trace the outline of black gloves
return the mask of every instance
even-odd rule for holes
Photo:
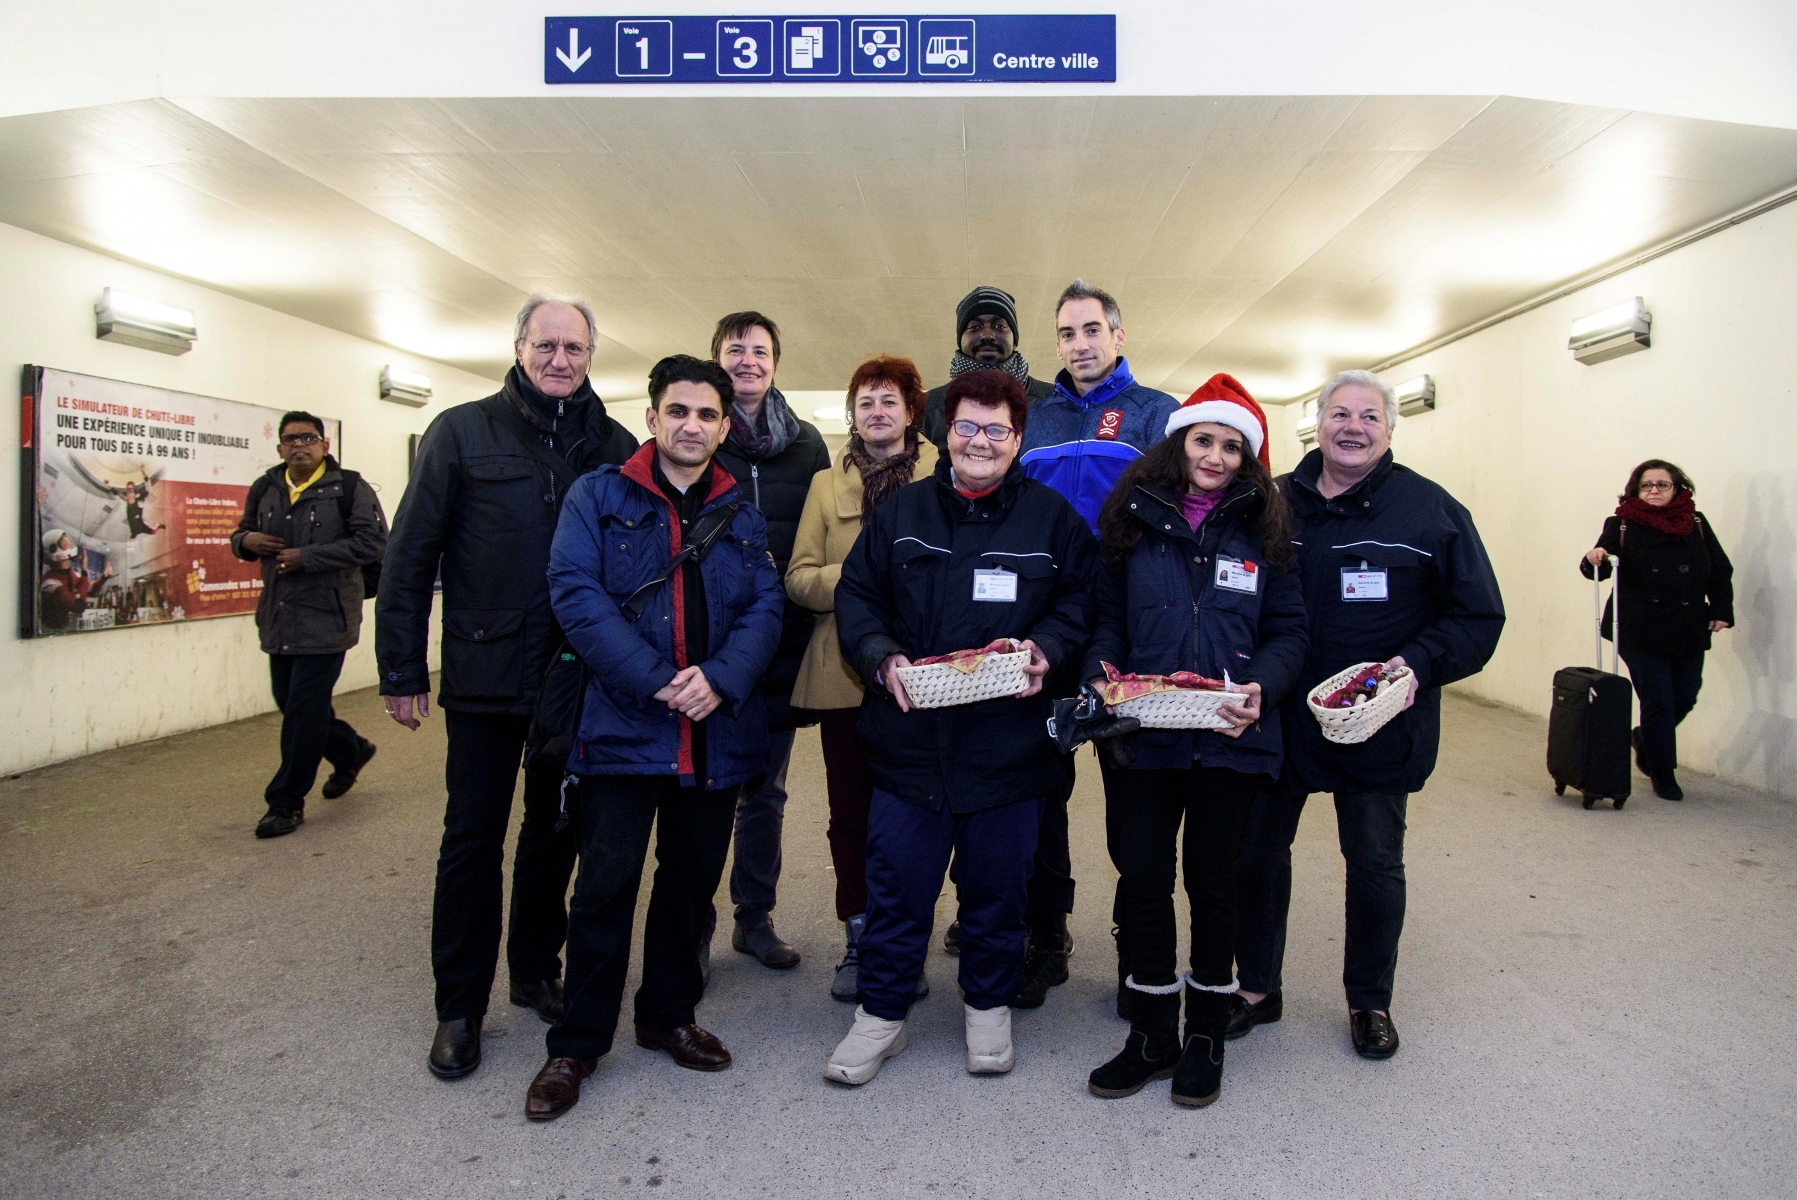
[[[1072,753],[1082,744],[1092,741],[1109,766],[1119,769],[1129,766],[1136,758],[1134,746],[1122,738],[1141,729],[1140,721],[1133,717],[1117,717],[1108,712],[1098,694],[1088,685],[1082,685],[1079,696],[1053,702],[1053,714],[1047,723],[1047,733],[1063,753]]]

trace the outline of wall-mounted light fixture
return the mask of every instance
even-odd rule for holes
[[[433,393],[430,379],[426,376],[388,365],[383,367],[379,381],[379,394],[382,399],[414,407],[422,407],[432,398]]]
[[[1569,348],[1578,362],[1590,365],[1650,348],[1651,314],[1645,308],[1643,299],[1637,296],[1624,303],[1616,305],[1575,321],[1571,326]]]
[[[1436,390],[1432,376],[1423,375],[1397,385],[1393,389],[1398,403],[1400,416],[1407,416],[1434,409],[1435,405]]]
[[[1317,431],[1318,421],[1315,406],[1317,401],[1312,400],[1303,402],[1300,416],[1295,426],[1295,432],[1301,443],[1306,446],[1314,446],[1318,439]]]
[[[107,287],[95,309],[97,339],[178,356],[188,352],[197,338],[193,315],[190,311],[117,291]]]

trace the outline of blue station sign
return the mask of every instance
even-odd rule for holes
[[[548,17],[545,22],[544,79],[549,84],[936,83],[973,82],[1014,83],[1114,82],[1116,78],[1114,15],[979,15],[975,16],[825,17]]]

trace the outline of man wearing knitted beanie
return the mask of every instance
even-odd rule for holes
[[[1015,347],[1019,337],[1015,301],[1008,292],[993,286],[977,286],[958,303],[956,313],[956,336],[958,348],[950,362],[949,380],[974,370],[995,369],[1007,372],[1023,383],[1030,404],[1053,393],[1053,384],[1031,377],[1029,364]],[[947,424],[944,413],[946,383],[928,393],[922,430],[943,455],[947,453]]]

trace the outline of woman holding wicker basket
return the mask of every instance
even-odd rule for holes
[[[866,685],[857,731],[872,788],[866,847],[867,915],[860,946],[860,1002],[852,1028],[830,1057],[824,1076],[841,1084],[862,1085],[906,1045],[905,1023],[923,964],[951,850],[958,862],[961,938],[959,965],[969,1073],[1005,1073],[1015,1064],[1008,1005],[1017,988],[1025,944],[1024,908],[1044,799],[1065,780],[1065,766],[1045,730],[1053,705],[1042,684],[1051,669],[1074,669],[1089,635],[1090,588],[1097,563],[1097,543],[1080,514],[1056,491],[1024,477],[1017,461],[1028,405],[1021,383],[1005,372],[985,370],[960,375],[947,386],[949,459],[939,461],[932,479],[906,485],[869,517],[843,563],[834,598],[839,645],[844,659]]]
[[[1090,1074],[1089,1089],[1105,1099],[1134,1095],[1150,1081],[1172,1077],[1172,1100],[1192,1108],[1207,1105],[1220,1095],[1224,1032],[1234,980],[1236,860],[1254,794],[1277,779],[1284,756],[1278,705],[1295,685],[1309,645],[1285,501],[1271,483],[1264,412],[1236,379],[1220,373],[1200,388],[1168,419],[1165,438],[1126,470],[1100,513],[1101,558],[1092,641],[1081,676],[1107,699],[1174,681],[1192,692],[1189,717],[1129,735],[1103,760],[1108,846],[1118,872],[1130,1031],[1123,1051]],[[1192,920],[1189,972],[1178,971],[1174,884],[1183,824],[1184,881]],[[1238,699],[1206,708],[1202,688],[1221,680]]]

